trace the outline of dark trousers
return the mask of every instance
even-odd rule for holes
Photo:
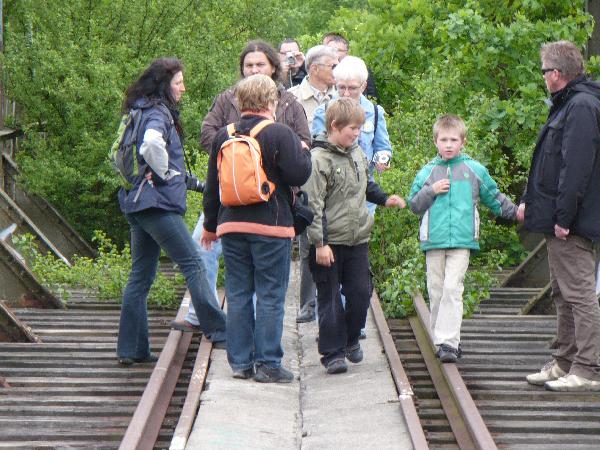
[[[321,361],[324,366],[333,360],[345,357],[346,348],[356,344],[366,317],[369,305],[372,288],[368,257],[368,243],[363,243],[355,246],[331,245],[335,262],[329,267],[317,265],[315,247],[311,246],[309,263],[313,278],[317,286],[317,299],[319,322],[319,335],[318,350],[322,356]],[[341,294],[345,295],[346,303],[344,308],[340,293],[341,284]]]

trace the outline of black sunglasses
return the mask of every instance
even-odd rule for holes
[[[560,70],[556,68],[542,68],[541,71],[543,75],[544,75],[549,72],[551,72],[555,70],[558,70],[560,73]]]

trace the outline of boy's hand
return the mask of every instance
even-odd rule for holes
[[[520,222],[524,222],[524,217],[526,205],[525,203],[520,203],[522,204],[519,204],[516,216],[516,219]]]
[[[433,183],[432,187],[435,194],[436,195],[443,193],[447,193],[449,191],[450,187],[450,180],[448,179],[443,179]]]
[[[406,204],[405,200],[401,197],[397,195],[392,195],[386,200],[385,205],[385,207],[394,207],[405,208]]]
[[[200,243],[203,248],[207,250],[211,250],[213,244],[218,238],[216,234],[203,229],[202,235],[200,239]]]
[[[317,264],[324,266],[329,267],[334,263],[334,258],[333,253],[329,245],[327,245],[320,247],[316,248],[316,260]]]

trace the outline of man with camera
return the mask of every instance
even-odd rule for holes
[[[279,57],[281,64],[281,80],[286,88],[289,88],[300,84],[307,74],[304,64],[305,60],[304,54],[300,50],[299,44],[295,39],[287,38],[279,45]]]

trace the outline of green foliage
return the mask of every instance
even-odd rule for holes
[[[286,23],[281,20],[280,4],[274,0],[248,0],[225,3],[215,0],[115,0],[52,2],[40,2],[33,0],[4,1],[6,28],[4,53],[1,57],[3,82],[10,97],[22,107],[23,113],[18,119],[26,138],[17,157],[26,187],[56,205],[71,224],[90,240],[94,229],[103,229],[120,243],[126,241],[128,228],[118,209],[115,192],[118,187],[106,157],[118,125],[123,92],[156,57],[175,56],[184,61],[187,92],[182,104],[182,119],[186,133],[186,151],[193,156],[199,153],[198,137],[201,122],[215,95],[231,84],[238,76],[238,54],[248,40],[258,37],[274,41],[284,34]]]
[[[24,258],[28,266],[33,272],[41,283],[49,287],[58,295],[68,302],[68,292],[64,287],[84,287],[97,290],[99,298],[105,300],[121,300],[131,266],[130,250],[128,244],[121,251],[103,231],[95,231],[92,241],[98,246],[98,257],[94,259],[76,256],[72,259],[74,264],[70,267],[50,253],[42,254],[39,250],[33,236],[29,234],[18,235],[13,238],[13,243]],[[177,274],[173,279],[169,279],[159,272],[156,277],[149,294],[148,304],[166,308],[177,308],[181,299],[176,296],[176,288],[184,283],[183,275]]]
[[[351,41],[351,52],[364,58],[374,73],[383,104],[388,112],[388,127],[394,148],[393,167],[380,178],[386,191],[407,195],[416,172],[436,154],[431,128],[436,117],[444,113],[457,113],[465,119],[468,129],[468,142],[465,152],[485,165],[502,190],[517,202],[522,192],[538,131],[545,120],[547,109],[543,102],[547,95],[540,71],[539,49],[542,43],[566,38],[583,47],[591,33],[594,20],[585,12],[584,1],[568,2],[549,0],[492,1],[488,0],[369,0],[365,9],[342,8],[330,23],[330,28],[342,31]],[[396,212],[378,211],[371,246],[371,260],[377,287],[388,315],[400,316],[411,312],[411,294],[417,289],[425,294],[424,260],[417,243],[418,220],[407,211]],[[503,267],[516,265],[525,255],[513,225],[496,222],[483,214],[481,230],[481,251],[473,254],[465,285],[465,314],[472,313],[494,282],[489,274]],[[600,60],[593,57],[587,65],[592,73],[600,74]]]

